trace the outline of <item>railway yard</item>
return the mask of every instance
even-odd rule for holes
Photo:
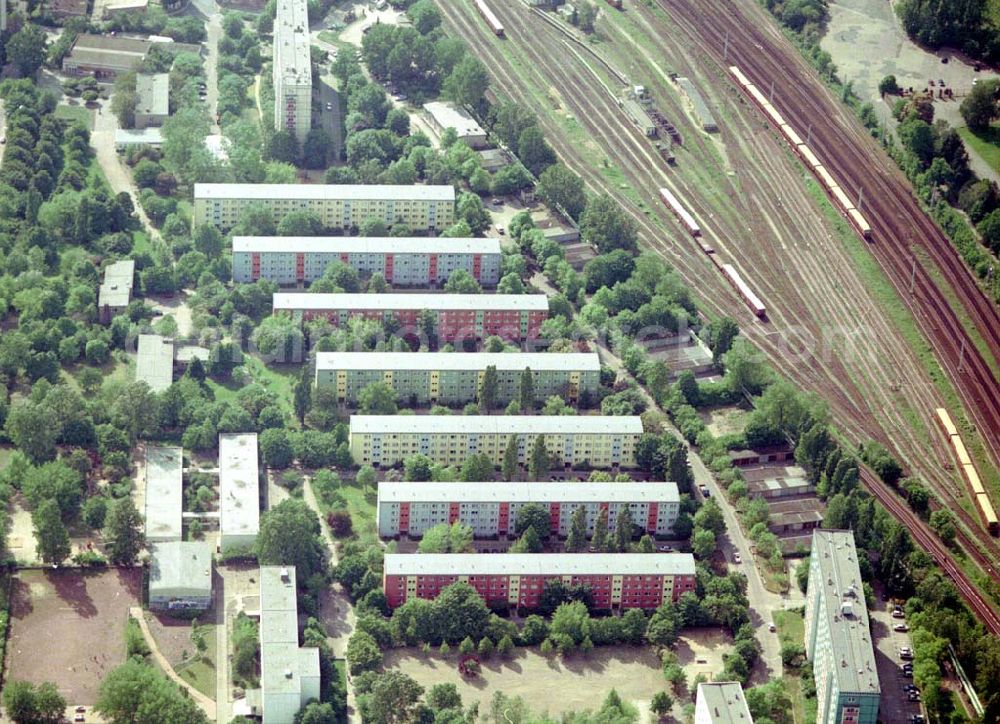
[[[806,63],[754,2],[722,6],[707,2],[660,0],[653,9],[636,2],[622,14],[605,7],[597,23],[600,40],[567,53],[565,34],[518,2],[492,4],[505,35],[494,39],[471,7],[458,3],[439,3],[449,30],[467,40],[506,94],[535,111],[560,157],[596,191],[615,195],[639,224],[641,243],[667,260],[700,295],[701,306],[711,315],[731,314],[739,320],[744,333],[784,375],[828,400],[834,419],[853,443],[874,437],[888,446],[959,517],[959,539],[977,565],[996,579],[1000,548],[984,529],[933,416],[939,406],[968,416],[967,441],[981,462],[983,479],[995,482],[1000,448],[1000,410],[996,373],[1000,347],[1000,318],[941,232],[920,209],[902,175],[858,121],[827,92]],[[738,65],[815,152],[858,207],[872,227],[871,244],[856,233],[791,151],[789,143],[728,75],[730,65]],[[675,127],[684,144],[672,148],[677,167],[670,166],[639,127],[622,112],[609,87],[642,83],[659,113]],[[964,571],[953,563],[928,526],[889,488],[866,472],[865,483],[940,561],[970,597],[977,597]],[[673,83],[671,74],[685,75],[699,88],[718,120],[719,133],[704,134]],[[705,253],[707,247],[746,280],[767,308],[767,321],[754,321],[750,310]],[[702,234],[693,238],[660,199],[661,187],[683,201]],[[984,612],[995,631],[1000,621]]]

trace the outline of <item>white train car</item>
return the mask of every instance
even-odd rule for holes
[[[491,30],[496,36],[501,38],[505,37],[504,27],[495,14],[483,0],[474,0],[478,11],[489,26]]]
[[[667,188],[660,188],[659,193],[663,201],[678,218],[692,236],[697,237],[701,236],[701,229],[693,217],[673,194]]]
[[[766,316],[766,309],[764,305],[761,301],[732,265],[723,263],[722,268],[723,272],[751,310],[759,318],[764,319]]]

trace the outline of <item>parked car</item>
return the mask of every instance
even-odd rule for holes
[[[707,498],[712,496],[709,490],[706,485],[703,484],[699,486],[699,490],[703,496]]]
[[[912,651],[909,647],[902,647],[899,651],[900,658],[906,660],[913,659],[914,655]]]
[[[735,564],[740,564],[742,561],[741,553],[738,551],[736,551],[733,556],[733,560]]]
[[[776,632],[776,628],[775,624],[771,623],[768,628],[769,628],[769,632],[773,633]]]
[[[657,546],[657,551],[662,552],[671,552],[673,551],[673,547],[669,545],[659,545],[661,546]]]
[[[915,692],[911,692],[907,698],[910,702],[919,702],[921,699],[920,694]]]
[[[893,630],[899,632],[908,632],[908,625],[904,623],[900,623],[893,626]]]
[[[492,204],[496,206],[499,206],[503,204],[502,199],[498,198],[494,198],[493,200],[492,198]]]
[[[893,618],[901,619],[905,618],[905,614],[901,608],[897,607],[891,614]]]
[[[913,670],[911,669],[903,669],[901,672],[902,676],[908,678],[912,678],[913,676]]]
[[[911,724],[924,724],[924,719],[923,715],[919,714],[914,714],[916,715],[912,715],[910,720]]]

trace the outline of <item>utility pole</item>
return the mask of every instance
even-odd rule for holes
[[[860,211],[862,207],[863,197],[863,187],[860,187],[859,190],[857,206],[858,210]]]

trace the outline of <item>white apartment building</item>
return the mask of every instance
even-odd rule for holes
[[[460,522],[471,527],[475,537],[512,536],[520,508],[532,502],[549,509],[553,535],[568,537],[575,511],[582,506],[586,510],[587,535],[591,537],[602,511],[607,509],[609,529],[613,530],[619,516],[628,511],[634,524],[650,535],[663,537],[671,535],[673,525],[679,514],[680,499],[676,483],[633,483],[473,482],[443,483],[381,482],[378,487],[377,518],[379,533],[384,539],[404,535],[417,538],[434,525]]]
[[[250,205],[265,205],[273,212],[275,224],[292,211],[308,211],[318,216],[323,225],[330,229],[356,229],[370,219],[378,219],[390,226],[402,224],[414,230],[431,232],[449,227],[454,223],[455,189],[450,185],[348,185],[196,183],[194,191],[193,225],[212,224],[222,229],[229,229],[238,222],[243,211]]]
[[[274,125],[276,129],[287,131],[295,137],[301,147],[311,127],[312,107],[312,85],[309,26],[306,0],[278,0],[274,24],[273,83],[275,94]]]
[[[220,535],[222,552],[233,547],[248,547],[254,544],[259,530],[260,504],[257,433],[224,433],[219,436]]]
[[[739,682],[702,682],[697,685],[696,703],[694,724],[754,724],[746,701],[742,687]]]

